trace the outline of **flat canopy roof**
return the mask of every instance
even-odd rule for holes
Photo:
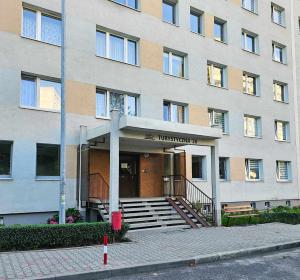
[[[159,120],[136,117],[128,116],[121,116],[119,123],[120,137],[121,141],[123,138],[128,139],[143,141],[159,143],[161,143],[184,146],[185,145],[203,145],[217,139],[222,138],[222,133],[221,129],[202,126],[187,124],[176,123]],[[87,134],[87,141],[93,141],[109,137],[111,127],[109,123],[92,129],[88,129]]]

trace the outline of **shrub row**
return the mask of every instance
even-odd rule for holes
[[[230,218],[230,220],[228,226],[239,225],[255,224],[259,224],[277,222],[289,224],[300,224],[300,213],[280,212],[262,212],[257,216],[251,217],[250,222],[249,221],[249,217]],[[227,226],[228,220],[228,216],[227,218],[225,214],[222,218],[222,222],[223,226]]]
[[[103,241],[104,234],[108,234],[109,240],[111,242],[116,241],[118,242],[123,240],[129,227],[127,224],[123,224],[121,231],[114,233],[110,223],[104,222],[102,223],[83,223],[59,225],[19,225],[0,227],[0,251],[25,250],[30,250],[46,248],[57,248],[64,247],[83,246],[101,244]]]

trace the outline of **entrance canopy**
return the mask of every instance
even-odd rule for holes
[[[167,148],[173,148],[177,146],[193,145],[204,146],[214,146],[214,140],[218,139],[222,137],[221,129],[187,124],[175,123],[158,120],[137,117],[127,116],[123,115],[120,119],[118,123],[120,142],[130,142],[133,146],[135,142],[147,146],[152,146]],[[110,143],[111,124],[108,123],[92,129],[87,130],[87,141],[98,141],[102,143]]]

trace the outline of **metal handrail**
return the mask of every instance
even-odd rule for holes
[[[167,176],[163,176],[164,190],[165,196],[178,197],[183,197],[188,204],[201,216],[205,218],[206,220],[212,224],[215,224],[215,206],[212,198],[211,198],[201,190],[194,184],[183,175],[171,175]]]

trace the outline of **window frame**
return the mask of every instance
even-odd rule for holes
[[[290,142],[290,123],[287,121],[277,120],[276,119],[274,123],[275,127],[275,140],[279,142]],[[278,123],[282,123],[280,124],[284,125],[285,131],[286,139],[279,139],[278,136]]]
[[[257,116],[256,116],[245,114],[244,116],[244,137],[254,138],[261,139],[262,137],[262,132],[261,117]],[[247,124],[246,119],[250,118],[256,120],[255,121],[255,136],[251,135],[248,134],[247,131],[248,130],[246,124]]]
[[[214,34],[214,40],[222,43],[227,44],[227,21],[224,20],[220,18],[216,17],[214,17],[214,31],[213,36]],[[221,37],[219,40],[216,36],[215,31],[215,25],[217,25],[221,26]]]
[[[207,165],[207,160],[205,155],[193,155],[191,156],[192,166],[192,181],[206,181],[207,179],[207,170],[206,163]],[[197,158],[200,159],[201,165],[201,169],[202,173],[200,178],[194,177],[193,176],[193,158]],[[199,170],[198,171],[199,173]]]
[[[203,20],[204,12],[199,10],[192,7],[190,7],[190,32],[200,35],[204,35],[204,24]],[[198,18],[198,31],[196,32],[192,30],[191,17],[192,16],[194,16]]]
[[[252,1],[251,5],[253,5],[253,9],[248,9],[245,4],[245,0],[242,0],[241,3],[241,7],[245,10],[250,12],[256,14],[258,13],[258,9],[257,0],[249,0]]]
[[[219,157],[219,180],[224,182],[229,181],[230,181],[230,161],[228,157]],[[225,173],[225,178],[221,178],[220,175],[220,164],[221,160],[224,160],[225,162],[225,170],[224,175]]]
[[[216,127],[221,129],[223,135],[229,135],[228,112],[228,111],[221,110],[217,109],[209,108],[208,110],[210,121],[210,126],[212,127]],[[216,113],[221,113],[223,116],[224,128],[215,122],[215,114],[218,114]]]
[[[208,80],[207,78],[208,85],[214,87],[226,89],[227,87],[227,66],[216,63],[209,61],[208,60],[207,65],[207,74],[210,79]],[[214,77],[214,68],[217,68],[222,70],[221,75],[221,86],[216,85],[216,83]],[[209,76],[209,70],[208,68],[210,68],[211,76]]]
[[[276,160],[276,176],[277,182],[292,182],[292,176],[291,165],[291,161],[280,160]],[[286,166],[287,179],[284,179],[280,178],[280,171],[279,173],[280,168],[279,164],[282,163],[286,164],[285,168]]]
[[[264,180],[263,167],[263,163],[262,159],[246,158],[245,161],[245,178],[247,182],[260,182]],[[256,161],[258,162],[259,174],[259,178],[255,179],[250,178],[250,173],[251,169],[250,165],[250,161]]]
[[[61,85],[61,81],[59,79],[47,77],[39,76],[28,74],[22,73],[21,76],[21,84],[20,88],[19,107],[23,109],[28,109],[40,111],[51,112],[56,113],[60,113],[61,111],[61,107],[59,110],[47,108],[41,108],[39,103],[40,97],[41,81],[45,81],[57,83]],[[22,84],[23,78],[32,79],[35,81],[36,89],[36,93],[35,91],[37,105],[36,107],[32,106],[23,105],[22,102]]]
[[[58,144],[40,143],[36,143],[36,149],[35,166],[35,180],[38,181],[59,181],[60,179],[60,174],[56,176],[51,176],[47,175],[43,176],[39,176],[37,175],[38,167],[38,145],[52,147],[57,147],[58,149],[58,160],[60,165],[60,145]],[[60,172],[60,167],[59,169],[59,174]]]
[[[256,97],[260,97],[260,86],[259,75],[258,75],[244,71],[243,74],[243,93],[247,95]],[[255,94],[251,94],[249,90],[250,85],[249,87],[248,79],[249,77],[254,79],[254,86]],[[244,89],[244,80],[245,82],[246,88],[246,92]]]
[[[125,4],[117,2],[117,0],[109,0],[115,3],[124,7],[126,7],[130,9],[138,11],[139,9],[139,0],[134,0],[135,2],[135,7],[132,7],[128,5],[128,0],[125,0],[126,3]]]
[[[14,142],[12,141],[0,140],[0,144],[9,144],[10,146],[10,161],[9,174],[3,174],[1,175],[0,173],[0,181],[3,180],[11,180],[13,177],[13,156]]]
[[[46,16],[60,21],[62,27],[62,22],[61,15],[57,13],[53,12],[45,11],[44,10],[29,6],[25,5],[23,5],[22,10],[21,33],[21,37],[32,40],[40,42],[59,47],[61,47],[62,43],[62,37],[59,44],[56,44],[51,42],[43,41],[42,38],[42,16]],[[23,31],[24,21],[24,10],[28,10],[35,13],[36,21],[35,38],[31,38],[24,35]],[[61,26],[61,30],[62,32],[62,28]]]
[[[188,106],[185,104],[178,102],[176,102],[168,100],[163,100],[163,109],[166,103],[169,107],[169,114],[168,120],[165,120],[164,117],[164,111],[163,114],[163,120],[169,122],[181,124],[183,124],[187,123],[187,116]],[[175,117],[173,115],[173,107],[177,106],[175,107],[180,106],[183,108],[183,122],[179,122],[175,121]]]
[[[273,23],[282,27],[286,27],[285,10],[286,9],[272,2],[271,5],[271,20]],[[276,22],[274,19],[274,11],[279,12],[280,12],[280,14],[281,22]]]
[[[124,115],[129,116],[135,117],[139,116],[139,96],[135,94],[128,93],[111,90],[109,90],[101,88],[97,88],[96,91],[96,100],[97,98],[97,94],[99,94],[101,92],[105,93],[105,109],[106,113],[105,116],[97,115],[97,102],[95,102],[95,118],[98,119],[102,119],[109,120],[111,119],[110,108],[110,104],[111,94],[116,94],[123,95],[124,99]],[[135,110],[136,110],[136,116],[128,115],[128,96],[132,96],[135,97],[136,102],[136,106]]]
[[[273,97],[274,101],[281,103],[288,104],[289,102],[289,98],[288,85],[289,84],[285,83],[275,80],[273,80]],[[282,100],[280,100],[276,99],[275,89],[275,85],[281,86],[283,90],[283,95],[284,99]]]
[[[259,39],[258,34],[256,34],[252,32],[248,31],[244,29],[242,29],[242,48],[244,51],[258,55],[259,53]],[[247,39],[248,37],[254,40],[252,45],[253,49],[248,49],[247,46]]]
[[[129,36],[124,34],[120,34],[117,32],[112,31],[100,28],[96,28],[96,56],[101,58],[105,58],[114,61],[134,66],[139,66],[139,39],[135,38]],[[123,49],[124,49],[123,53],[124,61],[119,60],[111,58],[110,51],[110,40],[111,36],[112,36],[123,39]],[[97,33],[99,32],[100,33],[104,33],[105,35],[105,56],[100,55],[97,51],[98,42],[97,37]],[[128,62],[128,49],[129,42],[134,42],[135,44],[135,59],[136,63],[134,64]]]
[[[177,3],[178,5],[177,0],[162,0],[162,21],[169,24],[177,26],[178,24],[178,18]],[[172,6],[173,12],[172,18],[172,22],[169,21],[164,18],[164,12],[163,14],[164,4],[167,5]]]
[[[272,44],[272,60],[275,62],[286,65],[287,63],[287,57],[286,50],[286,46],[283,45],[279,43],[273,41]],[[276,48],[281,50],[281,60],[276,59],[275,56],[275,50]]]
[[[163,74],[172,76],[173,77],[184,79],[187,79],[187,55],[182,53],[167,49],[164,49],[163,54],[163,65],[164,63],[164,56],[165,54],[168,55],[168,72],[167,74],[164,70],[164,64],[163,67]],[[183,62],[183,66],[182,71],[183,69],[183,74],[182,76],[178,76],[173,73],[173,56],[181,57]]]

